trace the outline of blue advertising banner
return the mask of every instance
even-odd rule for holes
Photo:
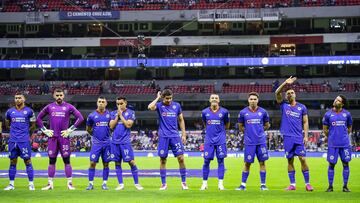
[[[118,11],[60,11],[59,14],[59,19],[62,20],[95,20],[93,19],[100,20],[119,19],[120,15],[120,12]]]
[[[301,65],[360,65],[360,56],[322,56],[320,57],[274,57],[252,58],[168,58],[156,59],[152,58],[130,59],[110,59],[88,60],[0,60],[0,68],[135,68],[142,64],[147,67],[163,67],[167,68],[176,67],[212,67],[235,66],[278,66]]]

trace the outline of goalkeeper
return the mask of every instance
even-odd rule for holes
[[[55,89],[53,95],[55,102],[49,104],[44,108],[40,112],[36,120],[37,125],[38,125],[44,134],[48,136],[48,154],[49,158],[48,175],[48,184],[41,190],[50,190],[54,188],[53,179],[55,175],[55,169],[57,156],[59,151],[60,151],[63,161],[65,165],[65,172],[67,179],[67,188],[70,190],[74,190],[72,182],[72,168],[70,164],[70,137],[73,131],[77,130],[76,129],[84,119],[80,112],[72,105],[64,101],[64,91],[61,89]],[[71,113],[75,116],[76,119],[75,124],[69,127],[69,122]],[[48,114],[49,126],[49,130],[45,127],[42,120]]]

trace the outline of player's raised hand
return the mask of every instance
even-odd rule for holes
[[[297,77],[290,76],[289,78],[285,80],[285,83],[290,85],[294,83],[297,79]]]
[[[55,131],[47,129],[45,126],[41,128],[41,130],[46,136],[51,137],[53,136],[53,132]]]
[[[158,91],[157,94],[157,98],[161,98],[161,91]]]

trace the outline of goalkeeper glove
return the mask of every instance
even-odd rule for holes
[[[66,130],[61,131],[61,136],[65,137],[66,138],[70,136],[72,132],[76,130],[76,128],[73,124],[71,127]]]
[[[47,129],[44,125],[40,130],[47,136],[50,137],[52,137],[54,132],[55,131]]]

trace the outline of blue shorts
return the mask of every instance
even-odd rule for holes
[[[108,145],[103,145],[99,144],[97,145],[93,145],[90,152],[90,161],[98,163],[100,156],[101,156],[103,162],[106,163],[107,163],[111,161],[110,157],[111,157],[110,147],[109,143]]]
[[[247,163],[253,163],[256,155],[257,158],[259,162],[263,162],[267,160],[268,160],[269,156],[266,144],[261,144],[257,145],[245,145],[244,156],[244,161]]]
[[[336,164],[338,159],[339,154],[342,162],[350,162],[351,160],[352,153],[351,151],[351,147],[330,147],[332,148],[328,148],[327,157],[327,161],[332,164]]]
[[[117,162],[121,162],[122,159],[123,161],[124,162],[129,162],[132,160],[134,160],[134,154],[131,143],[125,144],[114,144],[112,143],[110,144],[111,148],[111,160]]]
[[[9,153],[9,157],[10,159],[14,159],[18,157],[19,155],[22,159],[26,160],[31,158],[31,149],[30,142],[11,142],[9,141],[8,145]]]
[[[185,150],[180,137],[169,137],[163,138],[165,137],[159,137],[158,148],[158,156],[162,158],[167,158],[168,156],[168,151],[170,147],[175,157],[180,156],[178,155],[183,155]]]
[[[226,144],[218,145],[205,144],[204,147],[204,158],[207,159],[213,160],[214,158],[214,153],[216,150],[216,157],[219,159],[227,157],[227,149]]]
[[[289,158],[293,158],[295,156],[306,157],[306,151],[305,147],[303,143],[299,144],[300,143],[296,143],[290,138],[285,138],[284,136],[284,147],[286,158],[291,159]]]

